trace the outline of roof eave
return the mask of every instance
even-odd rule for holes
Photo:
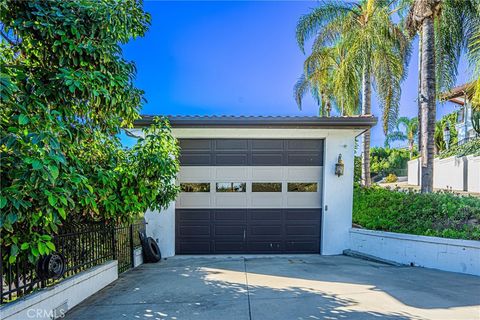
[[[199,117],[167,117],[173,128],[190,128],[194,127],[215,128],[270,128],[298,128],[353,129],[369,129],[377,123],[377,118],[372,116],[362,116],[360,117],[279,117]],[[153,123],[154,116],[143,116],[142,118],[134,122],[134,127],[146,127]]]

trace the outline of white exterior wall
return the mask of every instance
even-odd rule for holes
[[[419,159],[416,159],[408,161],[408,167],[407,165],[408,171],[408,184],[411,185],[419,185]]]
[[[378,231],[358,229],[354,228],[350,230],[350,246],[351,250],[399,263],[443,270],[453,272],[458,272],[480,276],[480,241],[464,240],[433,237]]]
[[[1,319],[8,320],[42,319],[62,318],[65,313],[88,297],[100,290],[118,278],[118,265],[116,260],[89,269],[81,273],[62,281],[57,285],[47,288],[42,289],[25,297],[0,307],[0,311]]]
[[[342,253],[345,249],[349,247],[349,230],[352,224],[353,189],[354,169],[354,156],[355,132],[350,132],[337,131],[328,136],[325,141],[324,182],[324,193],[323,197],[324,201],[323,211],[321,251],[322,255],[333,255]],[[335,164],[337,163],[339,154],[341,154],[345,165],[344,175],[339,177],[335,175]]]
[[[434,167],[433,184],[434,188],[464,191],[464,162],[463,157],[459,158],[454,156],[443,159],[436,158],[434,161]]]
[[[162,257],[170,257],[175,255],[175,202],[174,200],[166,210],[158,211],[148,211],[145,213],[146,229],[146,233],[148,237],[152,237],[157,243],[161,252]]]
[[[480,193],[480,156],[476,157],[472,156],[467,156],[467,171],[468,175],[467,182],[467,188],[469,192],[475,192]]]

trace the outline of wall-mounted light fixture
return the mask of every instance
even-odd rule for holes
[[[343,175],[344,173],[344,163],[342,159],[342,156],[343,155],[339,154],[337,163],[335,165],[335,174],[339,177]]]
[[[443,131],[443,136],[446,146],[447,151],[449,149],[450,139],[450,129],[447,123]]]

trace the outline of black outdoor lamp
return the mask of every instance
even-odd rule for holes
[[[337,163],[335,165],[335,174],[339,177],[343,175],[344,173],[344,163],[342,159],[342,156],[343,155],[339,154]]]
[[[446,146],[447,151],[449,149],[450,135],[450,130],[448,124],[446,124],[446,126],[443,131],[443,136]]]

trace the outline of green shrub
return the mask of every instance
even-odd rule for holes
[[[410,159],[410,154],[409,150],[401,149],[394,149],[378,147],[372,147],[370,151],[371,161],[371,171],[372,175],[377,175],[386,176],[391,173],[400,174],[407,168],[407,164]]]
[[[423,194],[412,191],[391,190],[378,187],[363,188],[355,185],[354,192],[353,217],[354,223],[368,229],[431,236],[465,239],[480,240],[480,199],[472,196],[461,196],[451,193],[437,193]]]
[[[469,155],[480,156],[480,138],[479,138],[472,140],[465,143],[461,145],[456,145],[452,146],[449,150],[445,150],[440,153],[439,156],[441,158],[445,158],[453,156],[457,156],[460,157]]]
[[[392,173],[390,174],[385,178],[385,182],[388,183],[393,183],[398,181],[398,179],[396,175]]]

